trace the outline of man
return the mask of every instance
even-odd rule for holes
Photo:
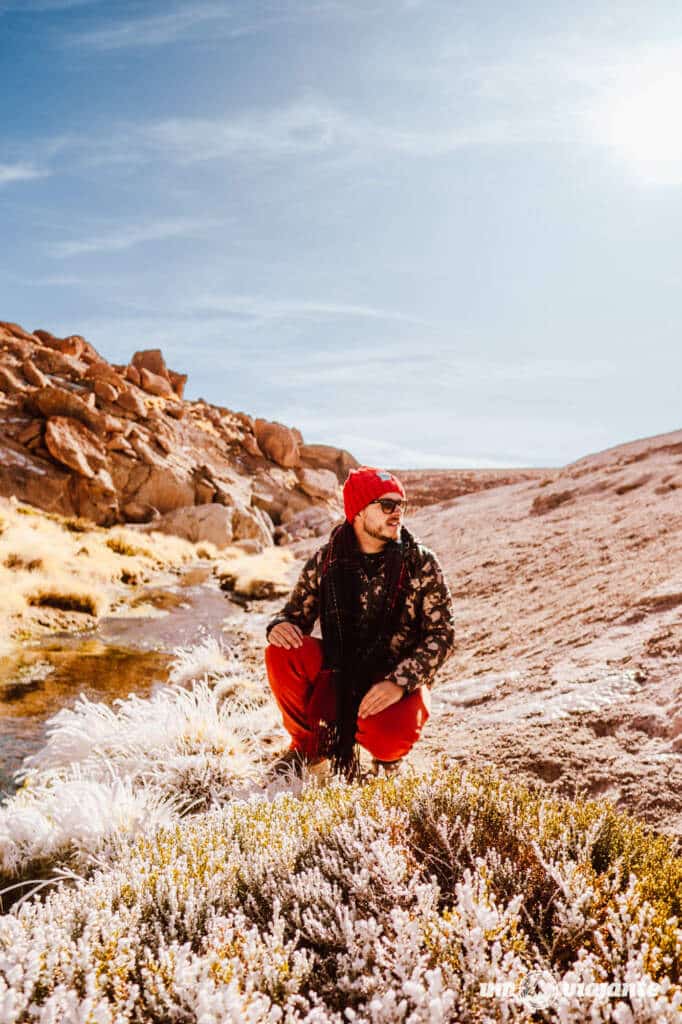
[[[265,658],[269,681],[292,745],[275,767],[276,771],[313,765],[327,757],[333,758],[334,769],[352,777],[357,770],[356,742],[369,751],[377,768],[395,769],[417,740],[429,716],[430,686],[437,671],[453,648],[454,632],[451,596],[435,554],[418,542],[402,523],[406,504],[403,484],[392,473],[364,466],[350,472],[343,488],[345,521],[333,529],[328,542],[307,561],[282,611],[268,625]],[[309,636],[319,614],[323,641]]]

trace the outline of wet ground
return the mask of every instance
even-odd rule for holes
[[[0,795],[11,793],[16,788],[13,776],[26,756],[34,752],[44,744],[47,721],[63,707],[72,705],[80,695],[109,704],[132,693],[147,696],[166,682],[173,651],[209,636],[224,637],[229,631],[229,621],[237,609],[204,570],[188,571],[177,586],[166,588],[147,588],[131,613],[104,618],[95,630],[88,633],[58,635],[40,643],[27,645],[4,657],[0,666]]]

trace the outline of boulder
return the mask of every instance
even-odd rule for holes
[[[126,522],[135,523],[147,523],[160,519],[159,511],[150,505],[136,502],[129,502],[121,508],[121,513]]]
[[[208,504],[213,502],[217,492],[216,488],[210,480],[203,478],[198,480],[195,486],[195,501],[197,505]]]
[[[107,381],[102,379],[94,381],[94,393],[97,397],[110,404],[115,403],[117,398],[118,398],[119,392],[115,386]]]
[[[27,445],[35,439],[41,437],[44,425],[43,419],[33,419],[16,435],[16,439],[20,444]]]
[[[109,526],[118,522],[120,517],[118,499],[109,471],[101,469],[90,479],[78,475],[71,478],[71,488],[76,515],[89,519],[102,526]]]
[[[99,438],[80,421],[66,417],[51,417],[47,423],[45,433],[45,445],[54,459],[86,478],[93,479],[99,470],[107,465],[106,452]],[[114,490],[112,484],[109,490]]]
[[[214,503],[198,506],[182,507],[161,516],[151,524],[152,530],[180,537],[194,543],[209,542],[220,548],[227,547],[233,541],[232,510]]]
[[[73,515],[75,511],[71,490],[72,475],[63,466],[58,466],[49,459],[43,459],[6,437],[1,437],[0,442],[0,494],[7,496],[14,496],[20,501],[63,515]]]
[[[154,506],[162,514],[187,506],[193,506],[195,498],[193,482],[189,473],[185,476],[159,461],[157,465],[151,466],[133,462],[132,470],[137,465],[141,473],[132,472],[130,461],[121,457],[121,462],[125,461],[127,480],[118,486],[119,493],[125,494],[125,502],[133,501]],[[119,482],[121,466],[116,466],[117,471],[114,478]]]
[[[142,389],[153,395],[166,398],[175,397],[175,394],[167,378],[153,372],[143,367],[140,370],[140,385]]]
[[[0,392],[10,395],[19,394],[27,390],[26,385],[9,366],[0,367]]]
[[[300,447],[300,456],[302,465],[315,469],[324,469],[335,473],[340,483],[344,483],[351,469],[357,468],[359,464],[355,458],[346,450],[327,445],[317,444],[305,444]]]
[[[314,469],[301,467],[298,471],[299,485],[302,490],[311,497],[329,500],[339,497],[339,482],[335,473],[326,469]]]
[[[66,355],[57,350],[43,346],[34,349],[32,356],[34,363],[47,374],[60,376],[75,380],[81,380],[85,371],[83,365],[76,359],[70,355]]]
[[[83,379],[95,382],[105,382],[111,385],[119,392],[125,388],[125,383],[122,375],[115,370],[110,364],[103,360],[99,360],[90,364],[85,371],[83,375]]]
[[[78,420],[96,433],[115,432],[117,422],[111,417],[91,408],[88,404],[75,394],[63,388],[49,386],[38,390],[31,395],[31,402],[46,418],[57,417],[65,417]]]
[[[234,540],[243,540],[252,539],[258,541],[264,548],[273,546],[274,525],[272,520],[264,510],[256,507],[249,508],[240,503],[236,503],[232,511],[232,525]]]
[[[258,443],[253,433],[245,433],[241,443],[244,450],[249,454],[255,457],[264,458],[263,454],[258,445]]]
[[[254,425],[255,435],[259,448],[266,457],[277,464],[285,468],[295,468],[300,462],[298,442],[292,430],[276,421],[269,421],[262,419],[256,419]]]
[[[141,372],[144,369],[169,381],[169,373],[163,356],[160,349],[136,351],[131,361],[131,365]]]
[[[181,420],[185,418],[186,411],[184,406],[182,404],[174,402],[167,402],[164,407],[163,411],[166,414],[177,420]]]
[[[123,410],[132,413],[137,419],[145,419],[147,415],[147,406],[139,391],[133,387],[125,387],[118,396],[114,404]]]
[[[72,335],[65,338],[59,338],[47,331],[43,330],[37,330],[33,333],[45,346],[66,355],[80,359],[83,355],[87,345],[85,339],[78,335]]]
[[[140,384],[140,373],[136,366],[128,365],[125,371],[125,378],[138,387]]]
[[[172,387],[173,391],[178,398],[182,399],[184,395],[184,391],[188,378],[186,374],[179,374],[169,369],[168,374],[169,380]]]
[[[285,517],[283,524],[279,529],[286,532],[289,539],[295,540],[326,535],[331,531],[333,525],[341,519],[340,515],[333,513],[328,509],[317,506],[305,509]]]
[[[0,330],[3,334],[6,333],[18,339],[22,339],[31,342],[36,342],[36,336],[27,332],[16,323],[0,321]]]
[[[27,357],[22,363],[21,369],[26,380],[33,385],[42,388],[50,386],[49,378],[37,367],[31,358]]]

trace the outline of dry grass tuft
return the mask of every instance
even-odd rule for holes
[[[247,554],[236,548],[227,548],[216,567],[216,574],[220,580],[221,587],[243,597],[255,599],[265,599],[286,595],[291,587],[291,572],[294,561],[292,553],[287,549],[279,547],[271,547],[256,555]]]

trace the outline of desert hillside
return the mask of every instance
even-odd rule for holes
[[[682,833],[682,435],[682,431],[631,443],[591,456],[537,479],[472,494],[419,510],[409,521],[414,531],[441,556],[455,602],[458,643],[435,692],[434,736],[462,763],[492,762],[551,783],[563,792],[603,793],[665,828]]]

